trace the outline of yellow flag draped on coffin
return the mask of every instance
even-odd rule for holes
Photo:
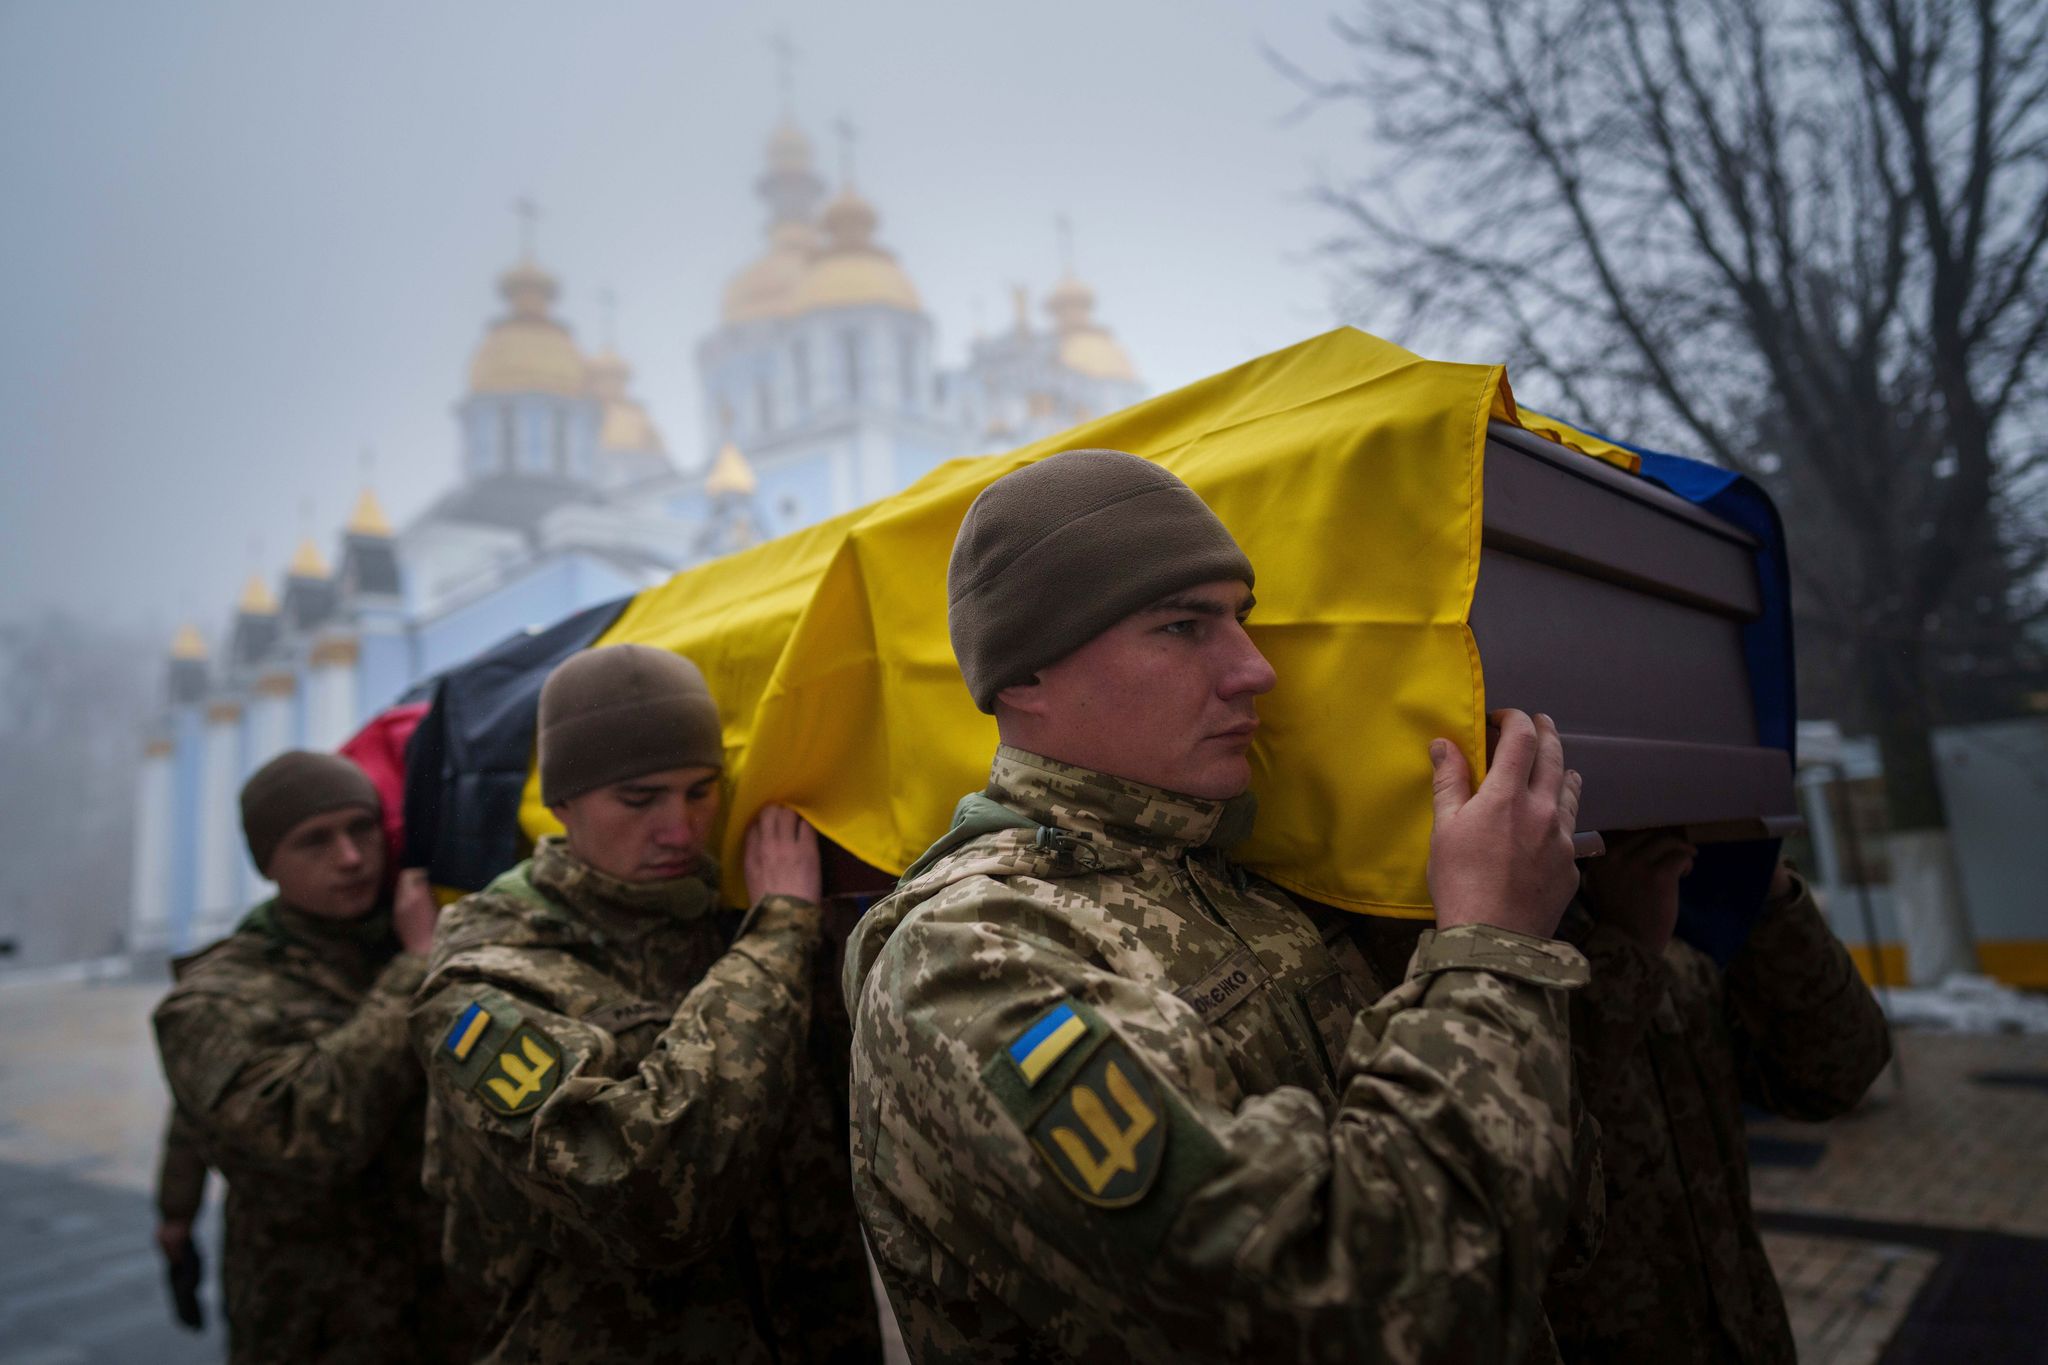
[[[1477,773],[1483,761],[1484,692],[1467,619],[1480,552],[1482,451],[1489,417],[1520,421],[1501,368],[1432,362],[1347,328],[1316,338],[1006,455],[951,461],[900,494],[771,543],[687,571],[638,597],[594,647],[631,640],[677,650],[702,667],[724,718],[731,791],[723,849],[729,891],[738,894],[743,831],[766,803],[789,804],[862,861],[899,872],[945,830],[956,798],[983,785],[997,738],[994,720],[975,709],[951,653],[946,620],[946,566],[963,513],[982,488],[1004,473],[1067,448],[1112,447],[1154,459],[1192,485],[1233,532],[1259,574],[1251,633],[1280,679],[1259,707],[1263,725],[1252,755],[1260,812],[1254,836],[1236,852],[1252,868],[1304,896],[1358,910],[1405,917],[1429,914],[1425,872],[1431,819],[1429,741],[1440,734],[1460,742]],[[1544,431],[1592,456],[1629,466],[1628,453],[1543,419]],[[530,778],[521,821],[533,836],[557,829]]]

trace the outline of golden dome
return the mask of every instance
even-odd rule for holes
[[[629,399],[606,406],[599,434],[600,451],[637,452],[663,452],[665,448],[658,431],[644,408],[636,402]]]
[[[588,359],[585,369],[589,392],[601,401],[615,401],[625,397],[632,373],[629,363],[609,346]]]
[[[244,615],[260,616],[275,615],[279,608],[277,598],[260,574],[252,574],[245,586],[237,608]]]
[[[841,191],[824,209],[821,220],[829,241],[834,248],[844,245],[871,246],[873,234],[878,224],[878,215],[872,206],[849,185]]]
[[[194,624],[187,622],[180,627],[171,645],[170,654],[172,659],[182,661],[204,661],[208,654],[206,643]]]
[[[751,466],[735,444],[728,441],[721,448],[705,479],[705,491],[715,496],[728,494],[751,495],[757,489],[757,478]]]
[[[791,122],[785,119],[771,134],[767,147],[767,162],[771,172],[803,174],[812,170],[812,149],[808,138]]]
[[[1070,273],[1057,282],[1047,296],[1045,307],[1059,327],[1085,325],[1089,322],[1095,303],[1095,295],[1090,287]]]
[[[1059,336],[1058,359],[1064,367],[1091,378],[1135,383],[1137,376],[1128,354],[1104,327],[1094,321],[1095,291],[1069,271],[1058,281],[1048,295],[1045,306]]]
[[[501,275],[498,290],[509,306],[509,314],[490,326],[472,361],[469,387],[472,393],[539,392],[574,397],[584,392],[585,364],[567,330],[548,313],[559,290],[553,276],[530,261],[522,261]]]
[[[356,503],[346,527],[348,533],[363,537],[388,538],[392,535],[392,528],[373,490],[365,485]]]
[[[1060,340],[1058,355],[1061,365],[1088,377],[1131,382],[1135,382],[1137,377],[1131,360],[1121,345],[1102,329],[1091,327],[1069,333]]]
[[[799,312],[864,305],[880,305],[914,312],[921,311],[921,302],[913,284],[892,254],[872,242],[877,219],[874,209],[850,187],[842,191],[823,212],[826,244],[815,256],[797,288],[791,311]]]
[[[589,392],[603,404],[599,438],[599,450],[635,453],[666,451],[661,438],[648,413],[628,392],[632,374],[630,363],[608,347],[588,361],[587,370]]]
[[[724,292],[721,308],[721,321],[730,324],[784,316],[791,311],[794,295],[810,263],[817,235],[809,225],[799,222],[778,223],[771,233],[769,249],[731,279]]]
[[[308,579],[326,579],[331,571],[312,538],[306,536],[300,542],[288,566],[288,574],[292,577]]]

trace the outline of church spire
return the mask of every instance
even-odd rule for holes
[[[330,576],[329,566],[310,535],[301,538],[288,567],[288,572],[291,577],[306,579],[325,580]]]
[[[392,528],[372,488],[366,483],[355,505],[345,530],[352,535],[376,538],[389,538],[392,534]]]

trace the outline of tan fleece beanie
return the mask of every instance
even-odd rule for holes
[[[969,509],[956,538],[948,570],[949,629],[956,659],[980,710],[993,714],[996,694],[1067,655],[1125,617],[1181,589],[1224,579],[1253,583],[1253,568],[1228,531],[1198,495],[1173,474],[1143,458],[1111,449],[1065,451],[1010,473],[983,490]]]
[[[539,701],[538,746],[543,801],[551,805],[602,786],[674,768],[724,766],[722,731],[716,706],[700,670],[686,658],[667,650],[640,644],[619,644],[579,652],[558,666],[545,681]]]
[[[333,754],[292,749],[271,759],[251,775],[242,787],[239,800],[243,830],[254,867],[268,876],[268,864],[282,840],[302,821],[340,809],[359,805],[382,817],[382,799],[368,776],[352,760]]]

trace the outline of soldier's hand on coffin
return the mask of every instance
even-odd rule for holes
[[[1491,769],[1475,793],[1465,755],[1451,741],[1438,739],[1429,746],[1434,767],[1434,817],[1428,878],[1440,928],[1479,923],[1544,938],[1552,937],[1578,882],[1573,845],[1581,786],[1579,773],[1565,769],[1561,737],[1550,718],[1507,709],[1493,714],[1500,734]]]
[[[1626,934],[1653,955],[1661,954],[1675,930],[1679,904],[1679,881],[1691,870],[1697,850],[1676,828],[1607,835],[1607,855],[1582,863],[1582,890],[1587,907],[1595,919]]]
[[[405,952],[425,957],[431,950],[434,930],[441,912],[441,907],[434,896],[423,869],[409,868],[401,871],[394,893],[392,920],[394,932]]]
[[[749,829],[744,848],[744,865],[749,891],[756,901],[771,895],[787,896],[816,905],[822,901],[822,865],[815,831],[801,816],[782,806],[765,806]]]

